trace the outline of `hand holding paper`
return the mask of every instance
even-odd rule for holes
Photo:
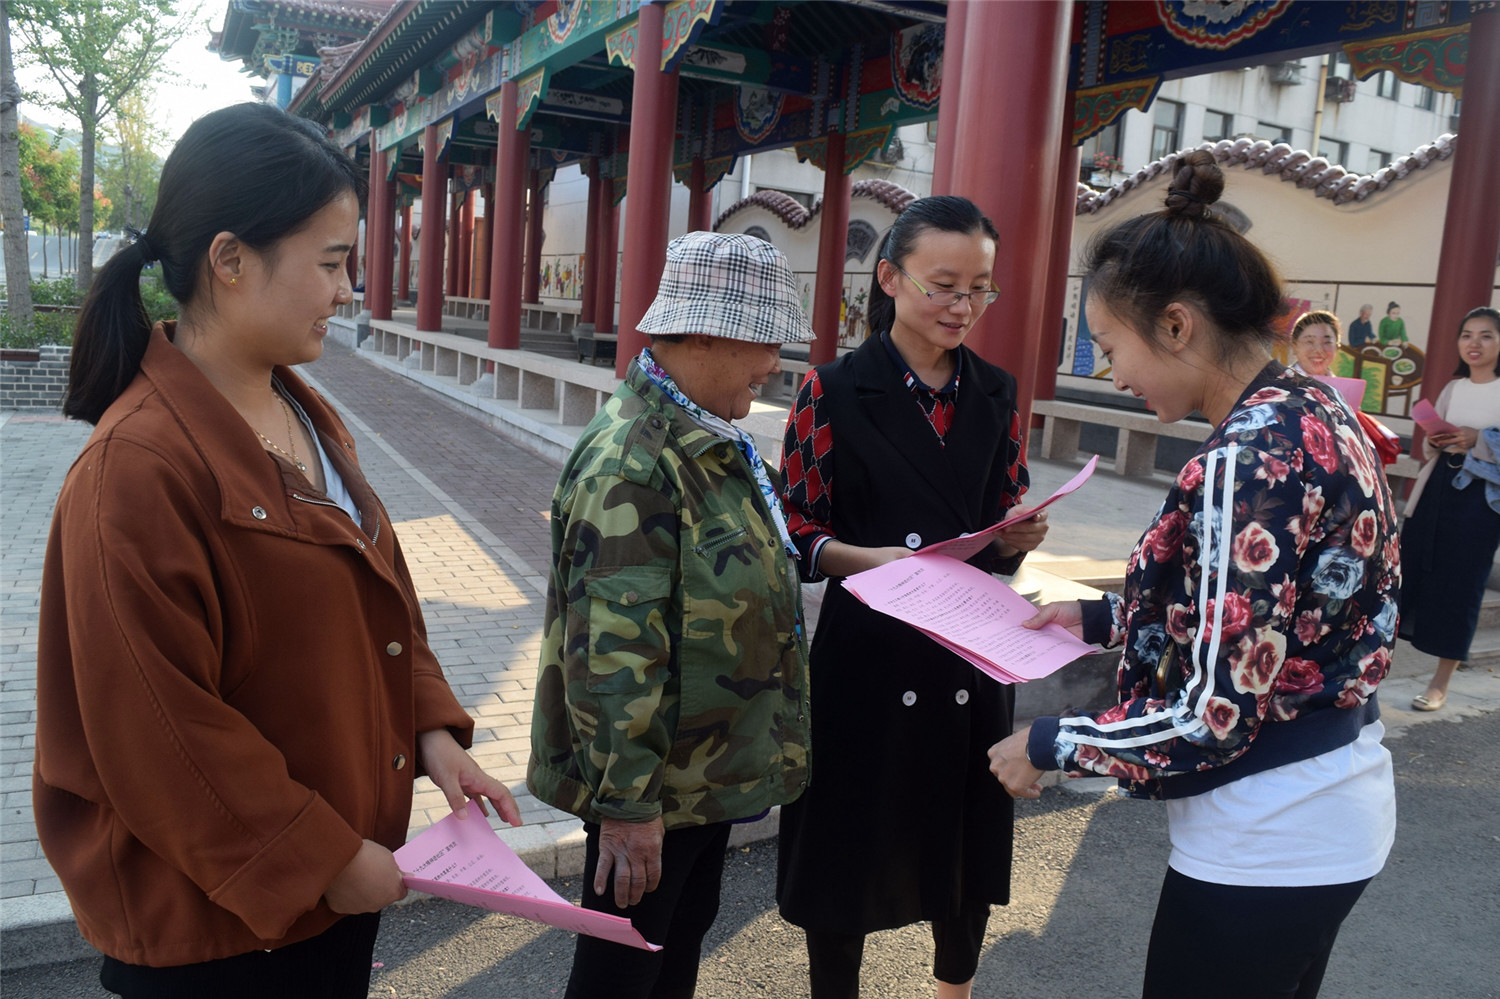
[[[1455,433],[1459,428],[1441,417],[1433,406],[1425,398],[1415,404],[1411,411],[1412,419],[1430,436]]]
[[[915,627],[1000,682],[1016,683],[1045,676],[1094,649],[1059,626],[1050,623],[1034,630],[1022,626],[1037,613],[1031,604],[997,578],[944,554],[920,553],[844,579],[843,585],[867,605]]]
[[[609,940],[630,947],[655,951],[662,948],[646,941],[625,918],[574,907],[555,892],[500,840],[479,809],[469,809],[466,819],[451,813],[395,852],[395,859],[405,874],[403,881],[408,887],[432,895]]]
[[[989,545],[1000,532],[1038,514],[1048,506],[1079,488],[1092,474],[1098,464],[1098,456],[1094,455],[1081,471],[1041,503],[1031,506],[993,526],[977,532],[930,545],[919,550],[918,554],[942,554],[961,561],[969,559]]]

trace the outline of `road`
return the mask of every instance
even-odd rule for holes
[[[1500,997],[1500,758],[1500,711],[1473,717],[1423,723],[1388,743],[1397,764],[1399,832],[1391,859],[1346,923],[1322,992],[1323,999],[1432,999]],[[974,994],[979,999],[1105,999],[1137,995],[1151,916],[1167,852],[1163,809],[1155,804],[1116,799],[1112,795],[1048,789],[1041,800],[1018,805],[1017,866],[1011,906],[996,908]],[[411,999],[516,999],[562,993],[573,945],[567,933],[439,901],[423,899],[388,910],[377,945],[370,996]],[[703,999],[806,996],[806,960],[800,932],[779,919],[774,902],[775,845],[764,843],[732,851],[727,867],[722,910],[706,947],[698,994]],[[862,992],[869,997],[930,996],[930,935],[920,926],[873,935],[867,948]],[[0,991],[17,999],[100,999],[95,960],[32,967],[2,974]],[[895,800],[871,821],[916,821],[921,802]],[[578,899],[576,878],[553,883],[566,898]]]

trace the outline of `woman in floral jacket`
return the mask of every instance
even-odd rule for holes
[[[1123,595],[1095,602],[1048,605],[1030,625],[1056,621],[1090,640],[1123,646],[1115,708],[1043,718],[991,749],[992,770],[1015,796],[1037,797],[1036,780],[1044,770],[1116,776],[1129,796],[1167,799],[1171,850],[1146,961],[1144,996],[1315,997],[1340,924],[1385,860],[1394,836],[1394,788],[1374,691],[1388,671],[1396,628],[1400,570],[1394,504],[1369,442],[1332,390],[1271,360],[1268,349],[1282,297],[1279,281],[1260,251],[1209,212],[1224,183],[1211,154],[1193,153],[1173,179],[1165,211],[1127,221],[1099,237],[1090,251],[1089,325],[1118,386],[1146,399],[1164,423],[1200,410],[1216,428],[1178,475],[1160,512],[1131,555]]]

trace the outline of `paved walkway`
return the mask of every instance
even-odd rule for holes
[[[501,834],[544,877],[582,870],[582,836],[578,820],[543,805],[525,793],[524,778],[549,544],[547,513],[558,465],[455,413],[449,402],[344,347],[330,343],[323,359],[305,369],[310,380],[329,396],[359,437],[367,475],[393,515],[422,601],[432,644],[465,708],[477,719],[474,756],[515,790],[527,825]],[[87,439],[89,427],[50,415],[0,414],[0,807],[0,965],[70,959],[83,951],[59,884],[39,850],[32,818],[30,785],[34,744],[36,619],[42,560],[53,502],[68,467]],[[1047,554],[1032,561],[1061,575],[1096,576],[1125,555],[1161,500],[1164,481],[1122,479],[1104,474],[1053,509]],[[1431,662],[1403,648],[1388,686],[1386,722],[1395,731],[1422,717],[1402,709],[1431,670]],[[1500,685],[1491,671],[1468,671],[1456,678],[1446,718],[1500,707]],[[419,781],[410,825],[415,833],[443,815],[447,806],[424,778]],[[1039,461],[1032,466],[1036,495],[1046,495],[1077,471],[1070,465]],[[768,835],[775,817],[758,827],[741,827],[740,840]]]

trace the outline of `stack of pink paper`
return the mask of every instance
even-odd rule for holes
[[[1032,631],[1020,624],[1037,613],[1032,605],[1003,582],[981,570],[943,554],[925,551],[846,578],[842,584],[866,605],[909,624],[1000,682],[1019,683],[1045,676],[1095,649],[1056,624]]]

